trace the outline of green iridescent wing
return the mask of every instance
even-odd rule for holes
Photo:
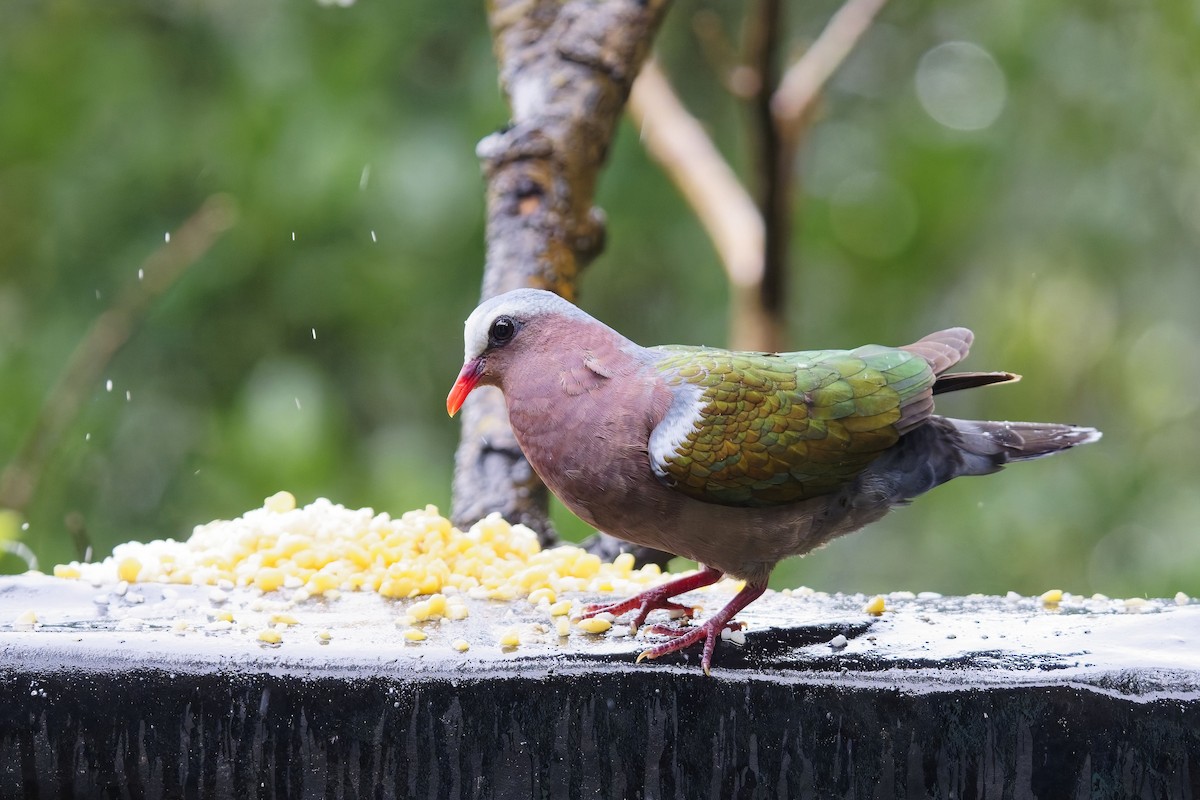
[[[870,345],[850,351],[812,351],[777,354],[737,353],[718,349],[676,346],[655,348],[656,366],[676,396],[670,411],[650,436],[650,457],[655,473],[669,485],[696,499],[727,505],[760,506],[787,503],[833,492],[860,473],[874,458],[897,441],[902,432],[928,415],[935,374],[926,359],[906,350]]]

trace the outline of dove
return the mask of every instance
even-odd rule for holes
[[[1042,457],[1101,438],[1097,429],[1066,424],[959,420],[933,414],[935,394],[1020,380],[1010,372],[947,372],[967,356],[974,334],[962,326],[939,331],[901,348],[869,345],[853,349],[760,353],[681,345],[642,347],[552,292],[520,288],[485,300],[466,319],[464,363],[446,402],[452,417],[477,386],[496,386],[503,393],[512,430],[531,467],[566,507],[589,525],[628,542],[694,559],[701,568],[619,602],[589,605],[581,617],[633,612],[629,627],[636,631],[656,609],[691,615],[694,610],[671,599],[729,576],[745,582],[730,601],[700,624],[652,627],[668,639],[640,653],[638,660],[658,658],[704,641],[701,664],[707,674],[722,630],[740,627],[733,617],[763,593],[775,565],[863,527],[939,485],[960,476],[989,474],[1012,462]]]

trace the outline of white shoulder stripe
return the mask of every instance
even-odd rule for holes
[[[678,449],[695,430],[701,416],[703,388],[692,384],[684,384],[673,387],[674,399],[664,418],[652,431],[649,439],[648,450],[652,469],[660,479],[667,480],[667,460],[677,454]]]

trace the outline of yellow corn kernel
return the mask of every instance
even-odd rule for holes
[[[470,646],[469,642],[463,639],[456,639],[451,642],[451,647],[458,652],[464,652],[468,650]]]
[[[390,579],[384,579],[381,583],[378,589],[378,593],[386,597],[399,598],[406,598],[412,596],[417,593],[415,584],[410,578],[404,577]]]
[[[593,618],[584,619],[577,622],[576,625],[582,631],[593,634],[600,634],[609,630],[612,626],[612,622],[606,619],[593,617]]]
[[[427,634],[420,630],[415,628],[407,628],[402,634],[405,639],[410,642],[420,642],[427,639]]]
[[[555,626],[556,632],[559,637],[567,637],[570,632],[570,619],[566,616],[559,616],[555,618]]]
[[[32,610],[28,610],[18,615],[14,620],[14,624],[24,626],[30,626],[36,624],[38,620],[36,613]]]
[[[234,617],[232,612],[228,610],[221,610],[214,615],[214,619],[230,623],[234,622]]]
[[[1039,598],[1044,606],[1056,606],[1062,601],[1064,593],[1061,589],[1052,589],[1043,593]]]
[[[54,577],[66,579],[78,579],[81,574],[79,569],[74,565],[55,565],[53,572]]]
[[[531,604],[536,605],[543,601],[543,600],[549,604],[554,604],[557,598],[553,589],[546,587],[536,589],[530,593],[528,599]]]
[[[625,552],[618,555],[613,561],[614,567],[621,573],[626,575],[632,571],[635,565],[635,559],[632,553]]]
[[[501,634],[499,641],[499,645],[503,647],[518,647],[521,643],[519,632],[516,628],[509,628]]]
[[[142,569],[142,565],[138,559],[133,557],[128,557],[123,559],[118,563],[117,570],[118,580],[125,581],[131,583],[135,582]]]
[[[881,595],[876,595],[867,602],[863,609],[864,613],[876,616],[882,615],[886,611],[885,602],[885,598]]]
[[[469,608],[460,602],[458,603],[448,604],[445,614],[447,618],[455,621],[465,619],[469,616]]]
[[[264,592],[268,592],[276,590],[282,587],[285,577],[283,571],[274,567],[265,567],[258,570],[254,575],[253,584],[258,588]]]
[[[269,644],[279,644],[283,638],[281,634],[278,630],[271,628],[259,630],[255,637],[260,641]]]
[[[562,617],[570,614],[573,606],[573,601],[568,599],[569,600],[563,600],[552,604],[549,609],[549,613],[554,617]]]
[[[315,634],[319,642],[326,643],[332,639],[332,632],[326,629],[322,629]]]
[[[264,504],[265,509],[274,513],[284,513],[296,509],[296,499],[290,492],[284,491],[280,491],[265,499]]]
[[[271,614],[270,619],[271,624],[279,624],[291,626],[299,624],[298,620],[292,614],[284,612]]]

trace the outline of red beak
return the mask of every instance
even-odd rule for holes
[[[467,397],[478,384],[483,364],[482,359],[476,358],[465,363],[447,398],[447,413],[452,417],[458,412]]]

